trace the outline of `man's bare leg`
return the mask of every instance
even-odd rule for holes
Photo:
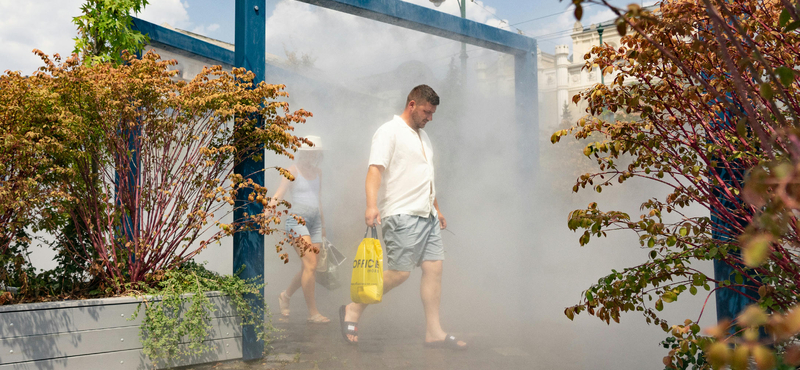
[[[439,310],[440,306],[441,288],[441,281],[443,266],[443,261],[439,260],[437,261],[423,261],[421,265],[422,273],[420,292],[426,318],[426,342],[432,342],[443,341],[447,334],[441,327]],[[458,341],[458,346],[465,346],[466,342]]]
[[[384,295],[407,280],[411,273],[407,271],[387,270],[383,274],[383,293]],[[361,315],[368,305],[364,304],[352,302],[346,306],[345,313],[345,321],[350,322],[358,322]],[[357,342],[358,340],[356,335],[348,335],[348,339],[353,342]]]

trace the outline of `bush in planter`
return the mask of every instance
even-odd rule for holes
[[[68,172],[59,183],[59,191],[67,200],[58,204],[58,214],[69,218],[84,241],[75,242],[61,236],[71,255],[88,263],[92,273],[109,292],[122,293],[126,283],[146,282],[154,273],[179,266],[213,243],[243,227],[254,228],[265,234],[273,233],[274,212],[267,212],[228,224],[220,222],[225,213],[232,213],[235,196],[240,191],[251,190],[251,200],[266,205],[269,199],[264,188],[233,174],[233,163],[247,156],[261,156],[260,147],[288,157],[304,140],[291,134],[294,124],[302,122],[311,114],[302,110],[290,113],[286,103],[273,100],[286,95],[282,85],[252,84],[252,74],[242,69],[225,72],[219,67],[207,68],[189,83],[172,79],[176,72],[168,69],[175,61],[161,61],[156,54],[148,53],[141,60],[126,55],[127,64],[116,66],[106,63],[83,66],[75,56],[58,65],[40,53],[46,64],[41,74],[48,76],[51,91],[59,96],[64,107],[60,122],[75,128],[76,135],[95,138],[82,143],[82,151],[73,154]],[[258,125],[254,115],[263,117],[264,127]],[[138,168],[139,176],[130,176],[134,167]],[[50,219],[52,229],[56,229],[55,219]]]
[[[59,99],[51,89],[51,78],[41,74],[26,77],[17,72],[6,72],[0,79],[0,254],[6,254],[12,243],[26,244],[30,240],[24,230],[36,222],[38,214],[47,209],[48,201],[58,196],[56,178],[67,170],[61,160],[71,152],[70,143],[76,139],[71,127],[59,121],[64,110]]]
[[[154,362],[170,360],[178,356],[188,356],[200,354],[210,349],[209,343],[204,342],[210,330],[211,313],[215,310],[213,304],[205,293],[211,291],[221,292],[228,297],[243,325],[253,325],[259,338],[267,342],[269,334],[275,330],[271,325],[269,320],[265,323],[264,319],[265,312],[251,306],[244,295],[253,294],[260,298],[261,286],[241,279],[235,275],[221,276],[205,269],[202,265],[190,261],[177,268],[154,277],[158,281],[154,287],[143,287],[143,292],[156,299],[151,300],[145,299],[130,319],[134,321],[144,307],[144,318],[140,332],[140,338],[143,345],[143,352]],[[182,338],[187,338],[189,342],[182,346]]]
[[[166,297],[157,306],[168,308],[181,293],[215,289],[229,295],[245,323],[264,324],[241,298],[241,294],[257,292],[258,287],[234,277],[213,277],[176,269],[210,245],[246,227],[269,235],[282,212],[272,208],[229,224],[219,221],[228,213],[233,213],[234,200],[239,191],[250,191],[250,201],[268,205],[267,189],[233,174],[233,164],[249,156],[262,156],[263,148],[289,157],[305,140],[292,135],[293,126],[312,114],[304,111],[289,112],[287,103],[275,101],[286,95],[282,85],[252,84],[252,74],[240,68],[227,73],[219,67],[207,68],[190,82],[178,81],[169,69],[175,61],[162,61],[152,52],[139,59],[126,55],[124,65],[82,63],[75,55],[62,62],[58,55],[51,58],[37,51],[46,64],[30,78],[13,72],[0,77],[1,86],[36,87],[49,112],[24,116],[32,129],[14,133],[23,139],[40,127],[43,135],[60,133],[57,150],[36,149],[30,158],[42,157],[59,170],[47,172],[27,190],[32,193],[43,190],[35,224],[50,231],[58,230],[56,237],[61,248],[61,271],[37,275],[39,286],[46,286],[67,270],[76,273],[78,283],[93,284],[93,292],[82,291],[80,296],[144,293]],[[175,349],[159,341],[166,338],[145,333],[157,331],[161,309],[147,310],[143,338],[152,358],[162,358]],[[203,294],[193,294],[191,313],[186,319],[185,333],[193,340],[200,338],[208,318]],[[0,101],[13,102],[34,96],[25,89],[0,88]],[[3,127],[19,128],[19,116],[3,115]],[[130,175],[135,166],[140,175]],[[288,171],[277,169],[289,178]],[[191,349],[203,350],[202,344]],[[262,126],[255,117],[263,118]]]

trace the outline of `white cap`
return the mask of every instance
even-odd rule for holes
[[[305,143],[302,144],[300,148],[297,149],[303,151],[308,151],[323,150],[322,141],[322,140],[319,136],[313,135],[309,135],[304,138],[312,142],[314,146],[312,147]]]

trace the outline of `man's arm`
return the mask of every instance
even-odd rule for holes
[[[370,165],[367,174],[365,187],[366,191],[366,200],[367,206],[365,214],[365,221],[368,226],[373,227],[375,226],[375,222],[377,219],[377,224],[381,224],[381,220],[378,208],[377,207],[377,196],[380,186],[384,167],[379,165]]]
[[[434,198],[434,206],[437,212],[439,221],[440,221],[440,227],[441,229],[445,229],[447,227],[447,223],[445,218],[439,209],[438,202],[436,198]]]

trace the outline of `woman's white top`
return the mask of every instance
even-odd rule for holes
[[[292,188],[292,201],[293,205],[302,205],[317,208],[319,207],[320,180],[319,176],[312,180],[307,180],[300,171],[299,166],[296,166],[297,172]]]

